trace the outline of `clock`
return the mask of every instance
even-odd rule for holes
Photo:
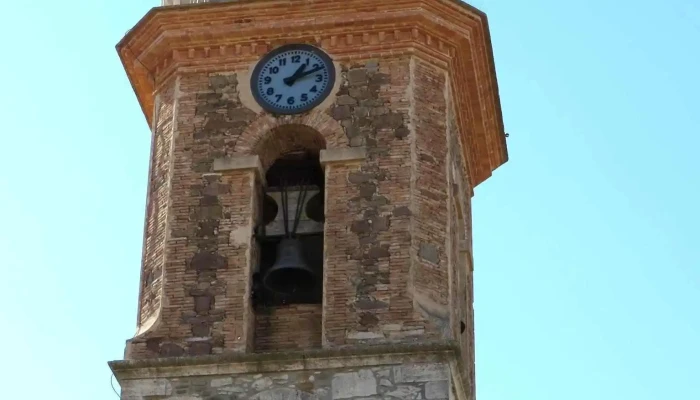
[[[314,46],[305,44],[293,44],[282,46],[263,56],[254,69],[251,78],[251,90],[256,101],[267,111],[274,114],[296,114],[308,111],[320,104],[330,93],[335,82],[335,67],[330,57],[320,49]]]

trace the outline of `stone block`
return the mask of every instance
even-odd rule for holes
[[[363,397],[375,395],[377,394],[377,380],[371,370],[367,369],[364,369],[357,372],[342,373],[338,373],[333,376],[332,383],[332,399],[344,399],[356,397]]]
[[[395,389],[388,392],[384,394],[385,398],[413,400],[422,399],[422,395],[420,386],[414,385],[398,385]]]
[[[427,382],[425,385],[425,398],[429,400],[447,399],[449,396],[449,383],[446,379],[441,381],[437,381]]]
[[[144,380],[130,381],[122,383],[122,397],[127,398],[141,398],[149,396],[170,396],[172,393],[172,384],[166,379],[142,379]]]
[[[396,384],[397,383],[428,382],[433,381],[447,380],[449,376],[449,372],[446,365],[441,364],[414,364],[410,365],[394,366],[394,375]]]

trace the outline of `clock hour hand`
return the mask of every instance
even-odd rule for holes
[[[306,64],[301,64],[301,66],[297,68],[297,69],[292,75],[288,77],[283,79],[283,81],[286,85],[291,86],[293,85],[296,80],[300,78],[302,73],[303,73],[306,66]]]

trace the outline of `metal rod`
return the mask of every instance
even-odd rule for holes
[[[289,216],[288,209],[288,194],[287,189],[286,180],[282,180],[281,183],[281,193],[280,191],[283,213],[283,218],[285,234],[285,237],[290,238],[291,236],[289,231],[288,220]]]
[[[305,201],[307,192],[308,191],[308,187],[305,180],[300,181],[300,187],[299,194],[297,200],[297,204],[295,212],[295,218],[293,230],[293,234],[296,234],[303,209],[303,205]]]

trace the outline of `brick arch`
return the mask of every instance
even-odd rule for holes
[[[317,111],[300,116],[286,116],[274,117],[268,114],[261,115],[249,125],[242,134],[233,151],[238,154],[259,155],[263,168],[267,169],[276,158],[284,152],[302,148],[313,150],[319,150],[327,148],[349,147],[349,142],[342,127],[339,123],[324,112]]]

